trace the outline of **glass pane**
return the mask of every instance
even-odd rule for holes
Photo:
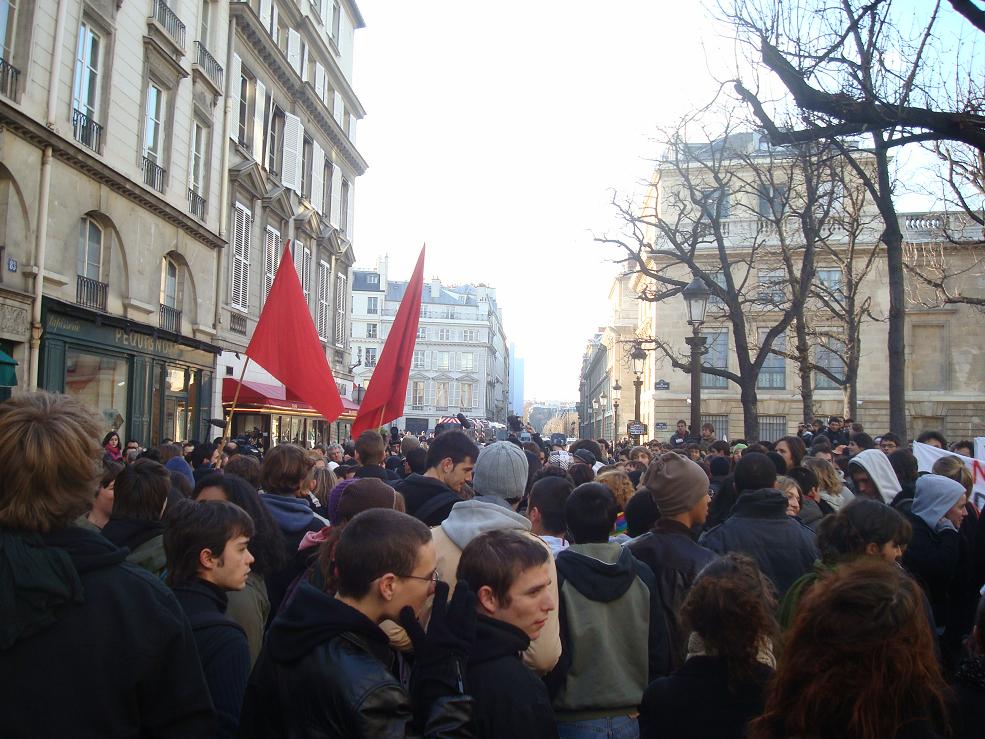
[[[128,364],[127,359],[85,352],[70,348],[66,352],[65,377],[65,393],[78,399],[100,415],[106,428],[115,430],[123,434],[128,413],[127,400]]]
[[[186,426],[188,438],[194,438],[204,443],[210,440],[206,438],[199,438],[200,433],[201,423],[196,427],[197,420],[196,417],[199,411],[198,404],[198,397],[199,387],[198,383],[199,371],[191,370],[188,373],[189,379],[186,404],[187,410]]]
[[[160,430],[161,424],[161,365],[155,365],[152,375],[152,383],[153,387],[151,405],[151,446],[154,447],[161,443],[162,439]],[[168,438],[166,431],[164,437]]]
[[[0,0],[0,49],[4,58],[9,61],[12,60],[14,48],[14,35],[15,29],[16,7],[14,3],[9,0]]]
[[[167,368],[166,386],[168,392],[177,393],[182,393],[186,391],[186,373],[184,368],[172,367]]]

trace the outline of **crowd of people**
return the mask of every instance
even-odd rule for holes
[[[773,443],[719,440],[708,423],[695,435],[682,420],[667,443],[580,439],[569,445],[513,438],[484,445],[453,429],[424,440],[397,432],[364,431],[354,442],[306,449],[282,443],[264,452],[235,441],[122,447],[116,432],[101,436],[97,416],[68,396],[32,392],[0,405],[0,737],[164,737],[624,737],[909,739],[985,736],[985,539],[971,495],[974,480],[960,458],[945,455],[923,474],[905,441],[887,433],[875,439],[850,420],[831,418],[826,426],[807,425]],[[931,431],[919,440],[947,449],[943,436]]]

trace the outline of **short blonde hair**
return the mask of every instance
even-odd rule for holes
[[[802,463],[804,467],[814,472],[818,480],[818,492],[826,492],[833,495],[837,495],[841,493],[843,485],[834,464],[826,460],[819,458],[810,456],[804,458]]]
[[[97,490],[102,474],[100,438],[101,424],[90,409],[72,397],[41,392],[18,395],[0,404],[0,498],[0,526],[43,533],[67,524],[87,510]]]
[[[961,459],[954,455],[938,458],[932,466],[932,473],[947,477],[960,483],[965,487],[966,494],[970,499],[974,485],[974,479],[969,469]]]

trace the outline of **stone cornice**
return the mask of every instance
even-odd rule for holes
[[[175,226],[207,246],[214,248],[225,248],[227,241],[205,227],[195,219],[149,191],[75,143],[65,139],[10,105],[0,102],[0,125],[8,127],[16,133],[40,148],[51,145],[55,157],[141,207]]]

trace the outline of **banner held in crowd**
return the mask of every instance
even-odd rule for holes
[[[420,317],[423,281],[423,270],[426,245],[421,250],[415,269],[407,287],[365,395],[360,405],[360,409],[352,428],[352,436],[357,437],[362,431],[379,427],[403,415],[407,388]]]
[[[286,386],[290,392],[314,408],[329,422],[336,420],[343,411],[342,400],[319,338],[292,259],[289,240],[285,247],[276,275],[260,316],[259,321],[245,354]]]
[[[930,445],[918,442],[913,442],[913,451],[918,463],[918,470],[922,472],[931,472],[934,464],[938,459],[949,456],[955,456],[963,462],[972,474],[973,482],[971,501],[979,511],[985,506],[985,460],[971,458],[943,449]]]

